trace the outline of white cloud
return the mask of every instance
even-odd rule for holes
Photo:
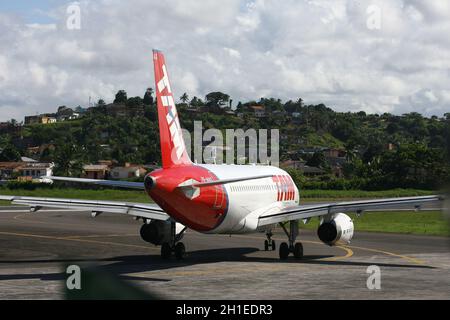
[[[450,101],[448,87],[450,72],[450,13],[448,1],[390,0],[333,1],[263,0],[246,1],[184,0],[154,1],[142,0],[83,0],[81,4],[81,30],[66,30],[66,7],[56,8],[47,14],[55,19],[55,24],[27,24],[11,16],[0,13],[0,122],[15,117],[21,120],[23,115],[54,111],[58,105],[87,105],[88,98],[111,100],[118,89],[125,89],[130,96],[143,95],[147,87],[153,86],[151,50],[156,47],[166,52],[172,83],[178,97],[185,91],[190,95],[202,96],[211,91],[221,90],[231,95],[234,101],[273,96],[282,99],[296,99],[301,96],[307,103],[324,103],[338,110],[401,113],[415,111],[441,115],[450,109]],[[368,5],[375,5],[381,8],[381,30],[369,30],[366,25]]]

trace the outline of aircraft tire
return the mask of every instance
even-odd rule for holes
[[[170,259],[172,254],[172,249],[168,242],[166,242],[162,244],[161,249],[161,257],[166,260]]]
[[[302,243],[299,242],[295,244],[294,249],[294,257],[299,260],[303,258],[303,247]]]
[[[175,256],[177,260],[183,260],[185,256],[185,250],[186,252],[185,245],[181,242],[180,242],[176,244],[175,249]]]
[[[286,260],[288,257],[290,252],[289,247],[287,243],[284,242],[280,244],[279,251],[279,256],[281,260]]]

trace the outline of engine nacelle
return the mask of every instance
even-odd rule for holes
[[[143,224],[140,230],[140,234],[142,239],[147,242],[151,243],[155,245],[160,245],[165,242],[170,242],[171,228],[171,223],[163,221],[154,220],[147,224]],[[176,233],[180,241],[183,236],[181,233],[185,227],[182,224],[176,223]]]
[[[330,220],[322,220],[317,232],[320,240],[329,246],[333,246],[340,243],[348,244],[353,237],[354,231],[354,225],[352,219],[347,215],[343,213],[338,213],[333,215],[333,218]]]

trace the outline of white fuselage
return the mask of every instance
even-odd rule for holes
[[[258,217],[262,214],[266,214],[272,212],[278,212],[285,208],[299,204],[299,191],[289,174],[280,168],[269,166],[243,165],[199,165],[215,174],[218,179],[231,179],[246,176],[271,175],[275,178],[267,178],[231,183],[224,185],[228,197],[227,212],[225,219],[217,228],[207,233],[235,234],[255,232],[258,231]]]

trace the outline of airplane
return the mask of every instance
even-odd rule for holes
[[[272,231],[279,225],[286,235],[287,241],[279,244],[279,258],[284,261],[291,253],[297,259],[303,259],[303,244],[297,241],[300,222],[306,223],[312,218],[317,217],[321,220],[317,232],[318,237],[325,245],[349,244],[354,234],[354,225],[352,220],[346,213],[355,211],[358,215],[368,210],[409,208],[420,209],[425,203],[441,204],[445,197],[439,195],[353,201],[304,205],[300,204],[300,193],[292,178],[286,171],[274,166],[252,165],[218,165],[193,163],[186,150],[164,56],[161,51],[154,50],[153,55],[162,163],[162,168],[147,174],[143,183],[134,182],[63,177],[42,177],[56,181],[87,183],[104,186],[144,190],[155,204],[108,201],[100,201],[12,196],[0,196],[0,200],[8,200],[15,204],[29,206],[31,212],[36,212],[45,207],[81,210],[91,212],[93,218],[105,213],[126,214],[143,221],[140,231],[141,238],[148,243],[161,247],[161,257],[166,260],[174,256],[178,259],[185,259],[186,247],[181,241],[186,230],[190,229],[205,234],[228,234],[265,233],[264,249],[275,251],[276,247]]]

